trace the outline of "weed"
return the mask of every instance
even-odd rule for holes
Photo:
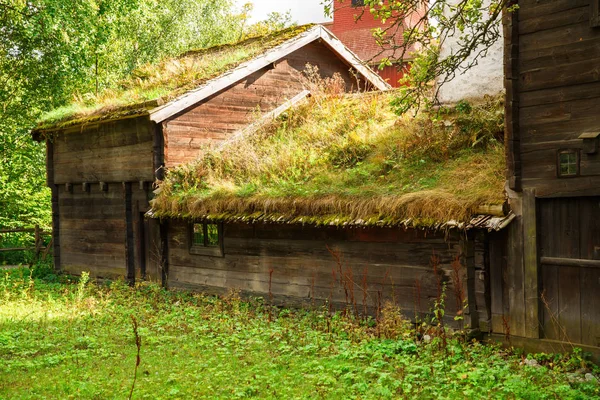
[[[128,399],[132,398],[135,385],[137,378],[138,369],[140,365],[141,361],[140,355],[141,347],[141,338],[138,332],[138,321],[133,315],[131,316],[133,333],[135,338],[136,349],[137,349],[133,380],[131,388]]]
[[[136,398],[231,398],[249,396],[255,398],[359,398],[364,399],[409,398],[598,398],[600,386],[572,376],[599,372],[579,350],[571,356],[539,355],[540,367],[532,368],[521,364],[522,356],[494,346],[466,343],[449,334],[446,349],[440,347],[440,338],[431,330],[432,342],[414,340],[414,329],[397,308],[388,303],[381,306],[379,338],[373,320],[358,321],[353,314],[329,313],[326,308],[311,311],[274,308],[271,323],[263,302],[257,299],[242,300],[236,290],[221,298],[207,295],[167,291],[155,285],[146,284],[131,288],[123,280],[106,284],[86,283],[82,292],[80,282],[65,276],[58,277],[62,284],[31,278],[27,271],[11,271],[0,279],[0,359],[0,398],[127,398],[134,390]],[[83,302],[92,299],[96,309],[72,306],[79,293],[84,293]],[[132,330],[137,352],[131,352]],[[139,359],[143,336],[143,363]]]

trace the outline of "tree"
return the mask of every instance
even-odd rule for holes
[[[242,18],[233,12],[231,0],[0,0],[0,227],[36,223],[49,226],[51,218],[49,192],[45,184],[45,159],[44,146],[31,141],[29,133],[42,113],[72,102],[73,98],[91,98],[104,88],[116,84],[141,64],[157,61],[166,56],[173,56],[191,48],[204,47],[237,39]]]
[[[501,37],[500,24],[503,10],[510,12],[516,8],[514,0],[363,0],[365,7],[358,10],[356,18],[360,19],[366,11],[386,24],[383,28],[376,29],[373,33],[383,52],[390,55],[382,60],[381,66],[390,65],[394,62],[404,63],[407,58],[411,58],[411,68],[404,81],[405,86],[394,103],[398,112],[404,112],[415,106],[436,104],[439,88],[458,74],[463,73],[473,67]],[[333,7],[351,7],[350,0],[336,0],[328,5],[325,11],[330,12]],[[442,55],[439,51],[450,38],[457,39],[457,43],[449,53]],[[396,34],[401,32],[403,41],[398,44],[395,39]],[[435,80],[437,84],[432,92],[432,84]]]

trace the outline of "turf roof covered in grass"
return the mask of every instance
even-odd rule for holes
[[[219,221],[268,221],[341,225],[346,224],[391,226],[396,225],[430,226],[451,220],[468,221],[480,206],[501,204],[505,201],[504,186],[505,160],[502,139],[504,118],[500,101],[492,98],[484,104],[473,106],[464,103],[457,109],[397,117],[389,106],[391,93],[348,94],[316,94],[304,105],[289,111],[272,124],[254,133],[216,149],[205,149],[199,161],[169,171],[153,203],[153,215],[163,217],[201,218]]]
[[[150,109],[166,103],[216,77],[307,31],[313,25],[305,25],[286,29],[264,36],[249,38],[238,43],[222,45],[195,51],[190,51],[178,57],[164,60],[157,64],[148,64],[137,69],[130,78],[119,83],[117,87],[105,89],[97,95],[77,101],[70,105],[56,109],[44,115],[39,122],[37,129],[42,130],[82,123],[95,119],[118,118],[145,113]]]

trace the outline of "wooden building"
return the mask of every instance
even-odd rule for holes
[[[434,302],[445,294],[447,322],[456,326],[453,316],[464,314],[466,326],[487,331],[492,317],[489,300],[490,270],[503,268],[491,263],[502,263],[504,230],[514,217],[504,206],[504,150],[495,140],[472,148],[472,133],[464,121],[431,123],[428,117],[398,117],[389,110],[391,98],[385,93],[342,96],[315,95],[286,118],[198,159],[195,163],[170,171],[152,205],[151,216],[160,219],[163,229],[162,266],[168,287],[219,293],[238,288],[245,295],[262,296],[278,304],[344,307],[375,314],[385,301],[393,301],[410,317],[430,315]],[[435,135],[446,135],[439,145],[456,150],[439,158],[422,155],[420,145],[413,148],[415,137],[421,137],[424,145]],[[494,114],[494,120],[482,123],[503,134],[503,115]],[[424,166],[408,175],[405,171],[416,163]],[[460,174],[462,187],[454,181]]]
[[[600,345],[600,156],[599,152],[600,122],[600,3],[596,0],[561,0],[545,1],[519,0],[518,11],[504,15],[505,50],[506,130],[509,193],[511,206],[518,216],[508,235],[508,272],[492,293],[493,331],[502,333],[510,329],[510,335],[527,339],[523,343],[545,346],[546,350],[563,350],[562,342],[584,347],[598,352]]]
[[[54,262],[57,269],[77,274],[84,270],[101,277],[125,276],[132,281],[136,276],[162,279],[158,271],[160,239],[158,222],[144,218],[153,194],[155,181],[163,179],[164,170],[195,159],[203,146],[217,144],[243,132],[250,124],[273,118],[310,94],[303,76],[307,63],[317,67],[322,79],[340,75],[344,91],[384,90],[389,87],[381,78],[367,67],[332,34],[322,26],[302,26],[234,44],[188,53],[175,60],[167,60],[159,65],[144,67],[118,90],[110,91],[99,97],[98,104],[53,113],[33,131],[34,138],[47,143],[47,182],[52,191]]]

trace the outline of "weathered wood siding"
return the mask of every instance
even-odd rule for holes
[[[518,70],[520,79],[518,89],[520,138],[523,187],[535,188],[538,197],[600,194],[600,155],[580,152],[581,168],[579,177],[563,179],[557,177],[557,151],[561,149],[581,149],[582,141],[578,138],[581,133],[591,131],[600,131],[600,35],[600,29],[590,27],[590,0],[520,0],[518,13]]]
[[[565,199],[542,199],[539,206],[541,215],[540,238],[542,298],[542,333],[545,338],[600,347],[600,197],[584,197]]]
[[[349,74],[349,67],[333,54],[324,44],[312,43],[280,60],[270,67],[265,68],[251,75],[229,88],[210,97],[182,114],[163,124],[165,143],[165,161],[167,168],[195,160],[202,146],[221,142],[259,117],[261,113],[271,111],[303,90],[303,86],[300,77],[307,63],[318,67],[322,77],[331,77],[338,72],[344,79],[347,91],[356,90],[359,83]]]
[[[360,312],[367,306],[369,312],[373,312],[379,301],[394,300],[411,318],[417,312],[421,315],[430,311],[441,285],[446,285],[446,304],[448,316],[453,316],[462,305],[457,303],[457,291],[451,263],[459,257],[458,271],[461,281],[463,296],[467,296],[465,266],[458,237],[446,239],[443,234],[426,233],[422,231],[378,228],[362,229],[343,229],[261,224],[225,224],[224,229],[224,257],[215,257],[190,254],[189,223],[182,221],[170,221],[168,234],[169,262],[168,287],[207,291],[211,293],[223,293],[231,288],[238,289],[247,294],[269,297],[269,287],[275,303],[290,305],[321,305],[328,301],[339,307],[346,305],[346,295],[353,296]],[[439,259],[438,275],[434,273],[432,258]],[[340,266],[328,248],[341,256],[341,273]],[[341,274],[350,284],[345,286],[340,281]],[[477,306],[485,316],[486,304]],[[474,258],[483,261],[481,253]]]
[[[125,182],[154,181],[153,158],[152,148],[153,144],[153,131],[147,117],[140,117],[111,122],[100,123],[87,126],[79,126],[55,133],[53,137],[54,145],[53,161],[54,165],[54,184],[92,182]]]
[[[83,271],[89,271],[93,276],[104,277],[125,277],[127,273],[126,268],[126,203],[124,183],[108,183],[106,191],[102,191],[99,184],[91,184],[88,191],[84,191],[82,184],[74,185],[69,192],[64,184],[59,186],[58,206],[59,212],[59,231],[61,247],[61,270],[78,275]],[[147,210],[147,191],[139,188],[136,183],[132,188],[132,205],[134,241],[138,244],[140,237],[139,224],[143,223],[142,213]],[[134,254],[136,275],[140,276],[142,272],[140,264],[142,249],[136,247]],[[153,249],[149,248],[149,265],[152,266]],[[151,276],[155,276],[156,272],[147,267]]]

